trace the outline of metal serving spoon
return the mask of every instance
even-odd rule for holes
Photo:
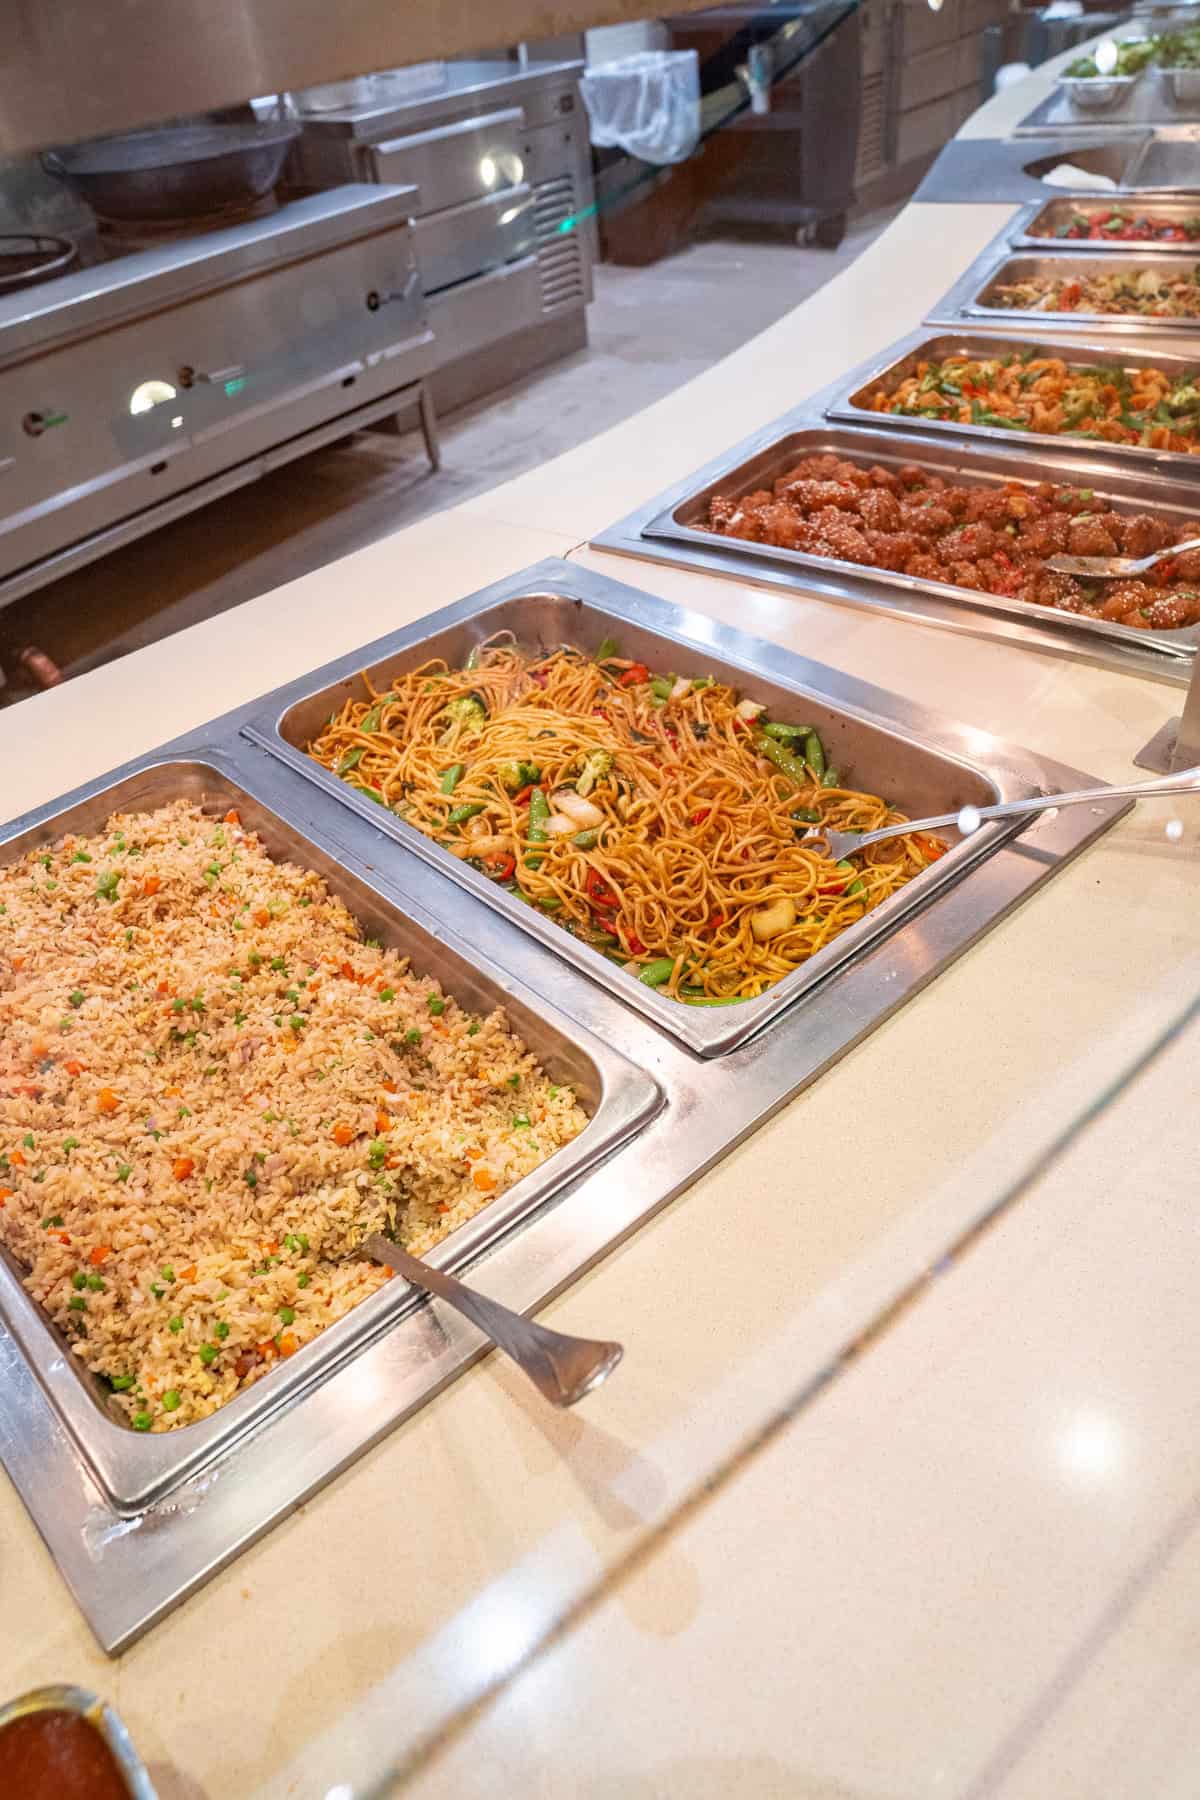
[[[550,1403],[563,1408],[573,1405],[605,1380],[622,1358],[624,1346],[615,1342],[589,1340],[562,1334],[527,1319],[462,1284],[453,1277],[416,1258],[379,1234],[372,1234],[358,1249],[397,1271],[410,1282],[450,1304],[477,1326],[527,1374]]]
[[[1187,551],[1200,549],[1200,539],[1192,539],[1136,559],[1122,556],[1102,557],[1075,556],[1067,554],[1055,554],[1048,558],[1045,565],[1050,571],[1090,578],[1109,579],[1137,577],[1149,571],[1161,562],[1168,561]]]
[[[983,821],[1034,814],[1049,809],[1124,798],[1138,798],[1175,793],[1200,791],[1200,769],[1200,765],[1167,776],[1134,783],[1038,796],[1023,800],[980,807],[967,806],[955,812],[889,826],[864,834],[829,829],[810,830],[802,841],[825,840],[832,861],[845,860],[874,843],[911,833],[956,826],[964,836],[971,835]]]

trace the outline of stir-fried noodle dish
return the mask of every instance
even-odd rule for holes
[[[592,656],[570,646],[528,655],[505,632],[476,649],[462,669],[432,660],[377,692],[365,676],[363,697],[349,700],[308,748],[319,762],[569,931],[672,999],[699,1006],[752,999],[799,966],[945,853],[944,843],[916,832],[869,848],[853,863],[831,861],[820,827],[866,831],[905,819],[887,800],[855,790],[829,761],[819,733],[799,712],[786,721],[701,670],[657,671],[624,656],[610,639]]]

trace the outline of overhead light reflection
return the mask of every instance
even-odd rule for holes
[[[1100,1414],[1080,1413],[1074,1417],[1059,1437],[1057,1445],[1059,1460],[1068,1473],[1081,1479],[1095,1481],[1107,1479],[1118,1470],[1124,1459],[1124,1446],[1121,1433],[1111,1419]]]
[[[176,398],[177,391],[174,386],[164,380],[152,379],[138,385],[131,394],[128,406],[129,413],[135,416],[152,410],[155,406]]]

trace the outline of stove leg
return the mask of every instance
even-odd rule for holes
[[[431,392],[427,383],[421,382],[419,406],[421,429],[431,470],[435,472],[441,468],[441,455],[436,416]]]
[[[44,690],[61,684],[64,679],[63,672],[50,656],[35,646],[28,646],[18,653],[16,661],[26,675],[40,688]]]

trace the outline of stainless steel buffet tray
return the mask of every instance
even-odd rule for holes
[[[924,363],[958,357],[989,359],[1021,356],[1060,359],[1071,369],[1119,365],[1127,372],[1150,368],[1163,370],[1176,385],[1200,376],[1200,333],[1190,354],[1176,344],[1151,347],[1089,340],[1051,341],[1033,335],[948,333],[934,335],[919,329],[863,363],[813,398],[806,411],[822,411],[828,418],[940,439],[952,438],[964,446],[998,444],[1036,446],[1039,457],[1047,451],[1098,459],[1096,464],[1129,459],[1162,473],[1173,473],[1193,482],[1200,471],[1200,453],[1164,451],[1061,433],[1047,434],[874,411],[867,402],[875,388],[892,393]]]
[[[1165,282],[1179,278],[1183,268],[1178,258],[1160,258],[1153,246],[1089,255],[1083,248],[1013,256],[1004,233],[981,253],[926,316],[926,324],[951,327],[967,321],[999,327],[1059,332],[1099,331],[1124,338],[1190,337],[1194,342],[1200,332],[1200,314],[1182,319],[1081,311],[1057,312],[994,305],[997,287],[1042,275],[1069,281],[1087,275],[1107,278],[1152,271]]]
[[[1117,210],[1135,219],[1149,215],[1172,224],[1183,224],[1200,220],[1200,190],[1182,196],[1177,190],[1158,193],[1138,192],[1135,198],[1124,194],[1084,193],[1065,194],[1047,201],[1035,201],[1024,207],[1001,235],[1011,248],[1038,251],[1053,249],[1055,253],[1108,255],[1137,249],[1152,256],[1188,257],[1200,261],[1200,238],[1182,242],[1148,241],[1138,246],[1117,238],[1071,240],[1055,236],[1058,228],[1067,227],[1076,214]]]
[[[741,576],[940,623],[971,616],[980,635],[997,635],[1058,653],[1072,653],[1110,668],[1186,683],[1200,639],[1200,625],[1173,632],[1144,632],[1015,599],[890,571],[722,536],[696,526],[714,492],[740,495],[768,485],[802,455],[834,454],[889,466],[908,464],[984,486],[1012,480],[1032,486],[1048,477],[1098,491],[1107,498],[1195,517],[1195,490],[1074,452],[1032,460],[1005,446],[911,441],[887,429],[887,418],[877,427],[830,425],[813,414],[821,395],[648,502],[593,540],[597,547]]]
[[[274,847],[315,867],[382,936],[396,933],[470,1005],[500,996],[518,1028],[549,1062],[568,1068],[600,1104],[578,1167],[549,1164],[507,1221],[482,1218],[474,1252],[461,1237],[442,1248],[447,1261],[477,1255],[472,1281],[518,1311],[533,1312],[716,1162],[898,1008],[1129,808],[1121,800],[1041,815],[880,937],[865,943],[799,1003],[720,1060],[698,1056],[663,1028],[663,1016],[642,1013],[423,857],[411,853],[355,808],[246,735],[252,720],[275,720],[320,681],[314,676],[246,706],[9,825],[1,835],[8,846],[55,836],[68,816],[96,819],[113,800],[163,794],[164,766],[188,769],[194,788],[229,794]],[[296,1506],[439,1392],[487,1348],[477,1331],[439,1303],[390,1294],[365,1331],[368,1301],[346,1324],[337,1356],[328,1354],[337,1326],[319,1343],[307,1383],[291,1379],[299,1354],[238,1416],[232,1409],[160,1441],[166,1457],[203,1442],[196,1473],[135,1514],[117,1505],[94,1474],[95,1455],[125,1457],[129,1435],[105,1415],[8,1270],[0,1283],[0,1458],[104,1649],[118,1652]],[[414,626],[411,641],[477,621],[502,603],[550,593],[674,644],[702,645],[706,658],[792,692],[819,695],[829,716],[862,720],[976,770],[995,792],[1082,787],[1089,777],[873,686],[586,570],[549,560]],[[995,1198],[965,1184],[951,1207],[938,1195],[906,1217],[902,1241],[811,1310],[811,1340],[793,1377],[814,1382],[984,1214]],[[636,1351],[637,1320],[608,1316],[588,1321],[597,1332],[631,1335],[620,1381],[655,1379]],[[419,1496],[420,1471],[398,1443],[390,1461],[402,1506]],[[121,1463],[129,1493],[181,1472]],[[372,660],[368,648],[344,659],[343,676]],[[158,1455],[161,1444],[140,1439],[136,1452]]]
[[[255,782],[215,753],[203,758],[154,762],[119,780],[95,783],[69,805],[14,834],[0,834],[0,860],[8,862],[63,835],[96,833],[114,811],[149,810],[180,799],[206,803],[217,817],[236,806],[244,825],[258,833],[272,857],[315,871],[373,937],[409,956],[417,974],[434,976],[466,1009],[483,1014],[503,1005],[515,1030],[554,1078],[573,1085],[592,1121],[581,1135],[435,1247],[428,1259],[439,1267],[461,1268],[635,1132],[662,1100],[654,1080],[540,1001],[535,1005],[453,931],[431,932],[378,887],[348,870],[305,821],[303,809],[270,792],[270,780]],[[20,1345],[113,1507],[121,1512],[138,1513],[210,1463],[277,1409],[297,1400],[360,1347],[420,1303],[407,1284],[389,1283],[207,1419],[160,1434],[137,1434],[107,1402],[105,1384],[89,1373],[63,1336],[23,1288],[15,1260],[0,1245],[0,1316]]]
[[[929,593],[968,608],[1019,617],[1072,634],[1095,635],[1111,644],[1191,658],[1200,642],[1200,625],[1174,630],[1142,631],[952,584],[717,534],[703,527],[711,498],[718,493],[735,498],[768,487],[803,457],[828,454],[887,469],[914,466],[950,481],[987,489],[1016,481],[1030,489],[1047,480],[1090,489],[1122,510],[1150,508],[1183,522],[1195,518],[1200,505],[1195,488],[1170,477],[1154,477],[1145,471],[1103,464],[1098,471],[1080,452],[1036,459],[999,445],[972,447],[942,442],[913,446],[886,429],[840,426],[800,413],[772,427],[764,444],[761,435],[673,489],[642,529],[644,539],[722,549],[732,558],[772,564],[795,571],[809,586],[809,571],[831,571],[915,593]]]
[[[1143,130],[1148,126],[1159,128],[1188,128],[1200,120],[1200,108],[1196,104],[1176,101],[1171,88],[1163,81],[1155,68],[1149,68],[1111,105],[1104,108],[1080,107],[1072,103],[1068,90],[1057,86],[1023,117],[1014,130],[1013,136],[1048,136],[1059,132],[1075,134],[1094,130],[1115,135]]]
[[[511,632],[518,646],[539,653],[567,643],[594,652],[606,638],[616,638],[621,652],[661,672],[713,674],[770,707],[775,718],[812,720],[847,786],[883,795],[913,818],[1018,797],[1019,785],[974,763],[962,745],[950,751],[830,699],[804,682],[801,670],[787,670],[787,659],[757,643],[750,663],[728,659],[702,638],[690,640],[647,620],[644,610],[590,602],[551,586],[483,603],[466,614],[434,615],[320,671],[312,681],[285,691],[283,706],[256,719],[250,733],[266,748],[405,849],[429,861],[457,882],[702,1055],[718,1055],[736,1047],[927,903],[1001,842],[1005,832],[994,825],[965,841],[954,841],[949,853],[758,998],[724,1008],[692,1007],[666,997],[570,934],[305,754],[306,746],[349,697],[362,698],[364,672],[375,691],[386,691],[394,679],[435,658],[461,668],[473,647],[500,632]]]

